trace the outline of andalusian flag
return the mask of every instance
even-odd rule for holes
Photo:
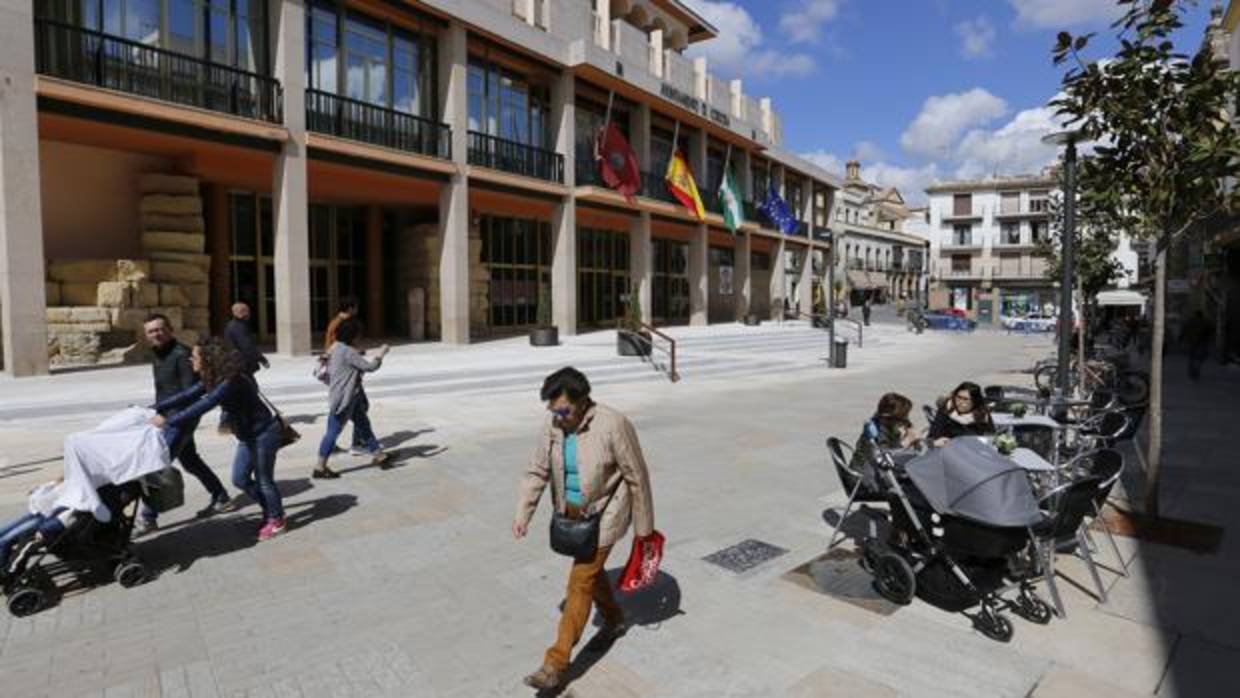
[[[669,190],[686,208],[695,213],[699,220],[705,220],[705,210],[691,171],[682,153],[677,150],[670,159],[665,175],[665,180]]]
[[[734,235],[743,221],[743,211],[738,188],[730,168],[725,174],[720,184],[717,194],[722,208],[725,224]]]

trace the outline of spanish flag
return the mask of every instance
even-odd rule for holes
[[[669,160],[665,178],[668,189],[683,205],[697,216],[699,220],[705,220],[705,210],[691,171],[682,153],[678,149]]]

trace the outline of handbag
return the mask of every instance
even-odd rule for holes
[[[593,558],[597,552],[600,533],[601,518],[623,482],[616,485],[602,507],[593,514],[577,518],[573,518],[561,513],[557,510],[552,513],[549,536],[551,549],[559,554],[581,560],[587,560]],[[554,474],[551,478],[554,498]]]
[[[330,376],[328,370],[329,361],[328,356],[325,354],[318,357],[314,368],[312,374],[314,378],[325,385],[330,385]]]
[[[282,449],[297,442],[301,438],[300,434],[274,405],[268,400],[255,383],[256,392],[260,399],[269,409],[280,423],[281,429],[279,449]]]
[[[160,470],[156,471],[143,476],[140,480],[141,487],[143,492],[142,499],[157,513],[165,513],[183,505],[184,501],[184,483],[183,476],[177,468],[170,465]]]
[[[657,529],[645,538],[634,537],[631,553],[618,586],[621,591],[632,592],[651,586],[657,577],[663,553],[665,538]]]

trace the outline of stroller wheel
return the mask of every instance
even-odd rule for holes
[[[116,568],[114,576],[115,580],[123,587],[128,588],[136,586],[147,580],[147,572],[145,566],[139,562],[123,562]]]
[[[880,543],[874,538],[867,538],[861,542],[861,555],[859,559],[859,564],[867,573],[874,574],[875,565],[881,551]]]
[[[904,558],[893,552],[884,552],[878,556],[874,563],[873,572],[875,577],[874,584],[877,591],[885,598],[894,603],[901,605],[907,605],[913,598],[916,588],[916,579],[912,568]]]
[[[1041,625],[1049,624],[1053,614],[1051,607],[1042,599],[1031,593],[1022,592],[1013,605],[1013,611],[1023,619]]]
[[[1009,620],[988,607],[984,607],[973,619],[974,627],[987,637],[998,642],[1009,642],[1013,635],[1013,626]]]
[[[42,610],[46,602],[46,596],[41,589],[26,587],[18,590],[9,596],[7,606],[10,613],[16,617],[28,616]]]

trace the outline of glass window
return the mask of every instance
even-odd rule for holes
[[[310,87],[329,93],[336,93],[338,83],[337,79],[339,68],[337,62],[336,13],[316,5],[312,11],[310,23],[310,35],[309,39],[311,47],[309,59]]]
[[[539,148],[546,148],[549,140],[548,127],[550,110],[548,90],[530,84],[525,77],[478,58],[470,58],[468,90],[469,129]],[[592,135],[595,129],[586,129],[585,138],[592,144]],[[578,143],[582,143],[582,136],[579,130]]]
[[[972,242],[972,227],[969,225],[956,225],[954,228],[953,244],[958,245],[970,245]]]
[[[1020,228],[1019,224],[1009,223],[1002,225],[1001,238],[1003,244],[1014,245],[1020,244]]]

